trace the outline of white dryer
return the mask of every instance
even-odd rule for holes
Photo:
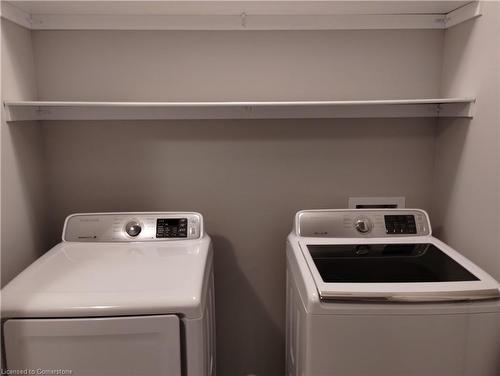
[[[500,317],[499,284],[485,272],[445,244],[432,236],[429,218],[423,210],[400,209],[366,210],[354,209],[350,210],[307,210],[296,213],[294,228],[287,241],[287,376],[330,376],[500,376]]]
[[[115,213],[75,214],[66,219],[61,243],[54,247],[15,278],[1,292],[2,303],[1,308],[5,362],[8,369],[42,373],[27,373],[32,374],[71,374],[82,376],[126,375],[187,376],[207,376],[215,374],[215,358],[213,252],[210,238],[204,233],[203,218],[199,213],[191,212]]]

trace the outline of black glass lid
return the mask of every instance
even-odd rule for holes
[[[366,244],[362,245],[307,245],[308,249],[315,264],[324,282],[329,283],[387,283],[410,282],[438,282],[471,281],[479,280],[478,278],[438,248],[432,244]]]

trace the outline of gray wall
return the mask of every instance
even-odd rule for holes
[[[3,105],[2,109],[1,145],[1,286],[5,284],[43,253],[48,245],[45,235],[46,211],[46,197],[43,154],[43,140],[40,124],[33,122],[11,125],[4,124]],[[31,33],[23,28],[3,19],[1,19],[1,47],[2,99],[15,100],[35,100],[37,96]]]
[[[422,119],[368,120],[193,121],[149,122],[48,122],[43,124],[49,192],[51,240],[58,241],[64,215],[74,212],[120,210],[199,210],[206,216],[207,228],[215,243],[218,367],[220,375],[243,375],[252,373],[272,376],[284,374],[285,261],[284,252],[285,237],[291,228],[293,213],[302,208],[346,207],[348,195],[405,195],[409,205],[430,209],[435,121]],[[39,100],[246,100],[389,98],[434,97],[438,95],[441,70],[442,31],[400,31],[270,32],[34,32],[34,42]]]
[[[436,159],[433,199],[433,213],[439,236],[490,273],[500,281],[500,91],[500,3],[483,2],[483,16],[475,22],[464,23],[447,30],[445,34],[442,96],[469,96],[478,97],[474,119],[467,121],[457,119],[451,120],[440,120],[437,134]]]
[[[443,32],[438,30],[371,30],[367,31],[277,31],[273,32],[251,31],[210,32],[190,31],[39,31],[34,33],[34,40],[39,96],[40,100],[178,100],[287,100],[397,98],[433,97],[439,94]]]
[[[53,236],[54,242],[58,239],[64,216],[72,212],[85,211],[197,210],[205,215],[207,230],[214,239],[215,253],[218,364],[221,375],[243,375],[249,373],[261,375],[282,375],[284,362],[285,238],[291,227],[293,213],[302,208],[346,207],[348,195],[406,195],[410,206],[429,208],[434,145],[434,121],[410,120],[383,120],[351,121],[313,120],[295,121],[209,121],[140,123],[45,123],[44,128],[48,157],[47,162]]]

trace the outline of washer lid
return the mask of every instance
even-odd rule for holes
[[[210,239],[206,235],[201,239],[178,242],[118,243],[73,243],[65,242],[58,244],[9,283],[2,291],[2,317],[49,317],[108,316],[175,313],[193,317],[200,317],[204,284],[208,277],[207,271],[212,261]]]
[[[446,301],[469,300],[495,298],[499,296],[498,283],[486,273],[443,243],[432,237],[416,237],[412,239],[353,239],[336,242],[332,245],[332,240],[318,239],[301,240],[299,243],[315,281],[321,300],[376,300],[399,301]]]

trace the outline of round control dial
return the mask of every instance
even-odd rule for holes
[[[132,237],[135,237],[139,235],[142,229],[140,223],[134,220],[132,220],[127,223],[125,227],[125,230],[128,235]]]
[[[371,224],[369,220],[368,219],[360,218],[355,221],[354,226],[357,231],[363,234],[368,233],[371,229]]]

